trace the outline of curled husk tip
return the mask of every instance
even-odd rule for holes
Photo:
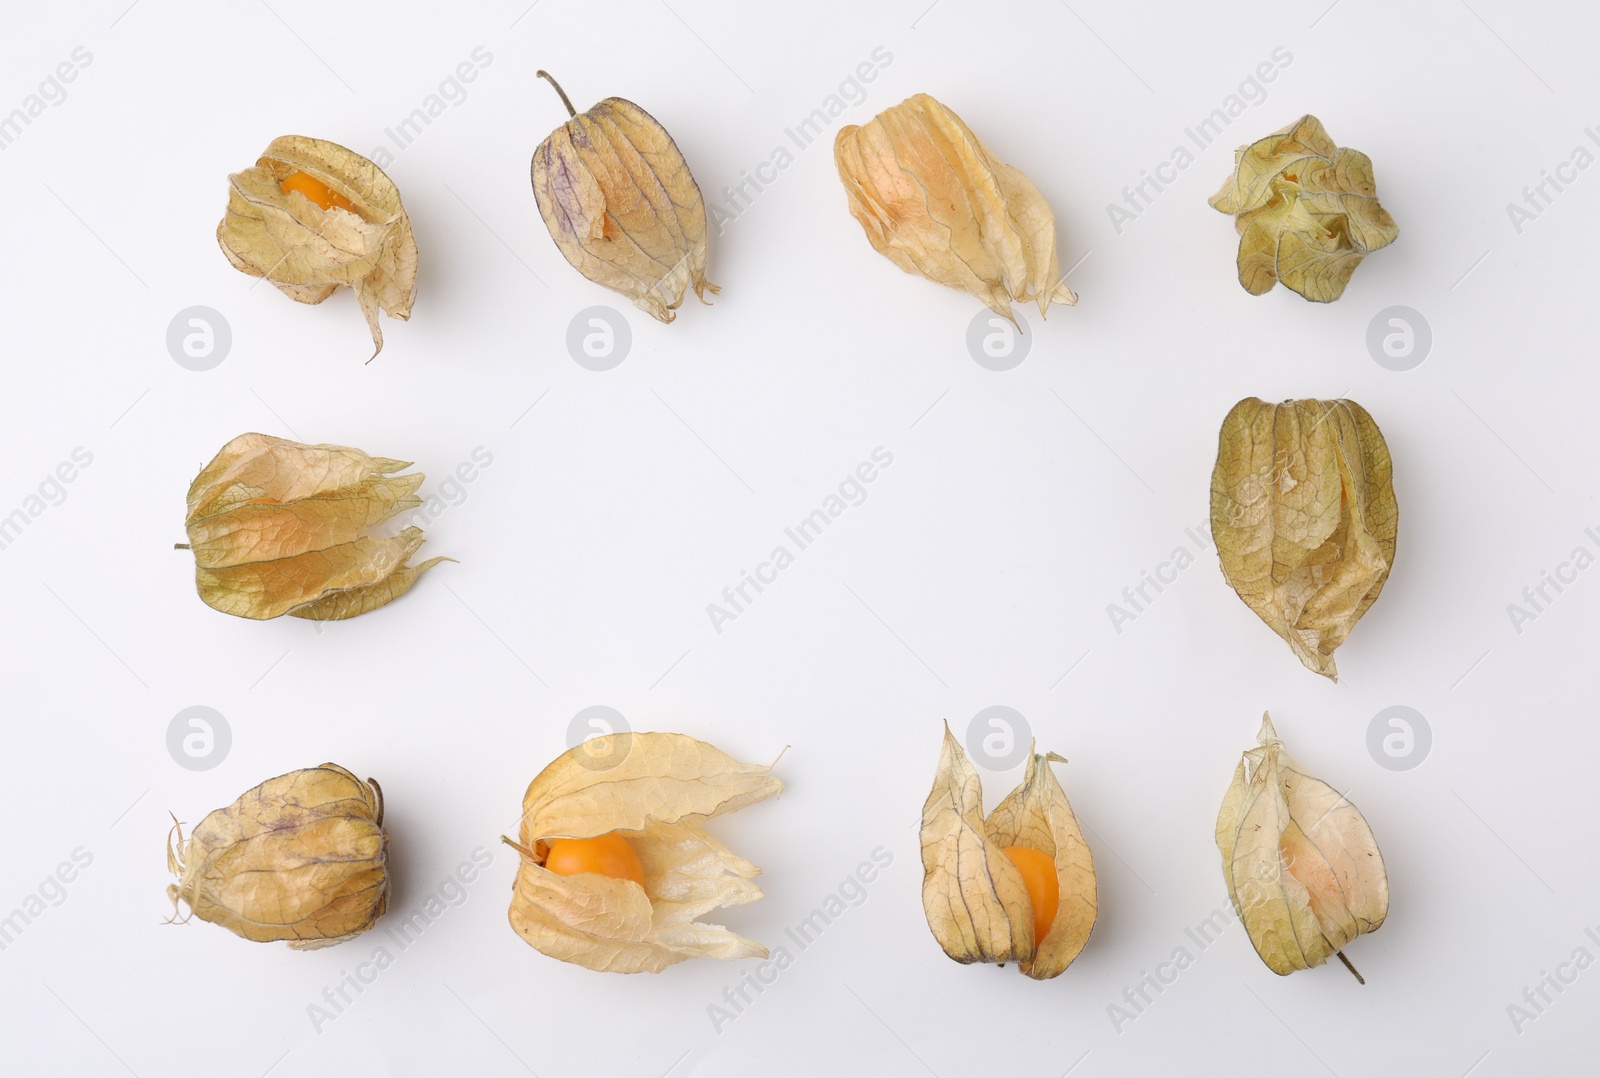
[[[1289,125],[1236,151],[1234,172],[1208,202],[1217,210],[1234,216],[1240,237],[1237,259],[1238,280],[1245,290],[1255,296],[1271,290],[1279,281],[1309,301],[1330,302],[1341,297],[1353,272],[1366,255],[1395,241],[1399,227],[1378,201],[1370,158],[1358,151],[1335,145],[1316,116],[1306,115]]]

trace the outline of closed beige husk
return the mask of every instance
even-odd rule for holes
[[[532,158],[531,179],[540,213],[560,252],[585,278],[618,292],[659,321],[672,322],[689,286],[703,303],[705,293],[720,291],[707,281],[707,218],[703,198],[687,164],[670,135],[649,113],[627,99],[611,97],[578,114],[565,94],[544,70],[538,73],[555,87],[571,117],[539,145]]]
[[[181,900],[193,916],[219,925],[246,939],[258,942],[286,941],[293,949],[310,950],[343,942],[371,928],[386,909],[389,887],[382,793],[374,780],[363,782],[345,768],[329,763],[271,778],[243,794],[233,804],[209,813],[185,840],[178,824],[168,838],[168,869],[179,879],[167,889],[176,910]]]
[[[394,475],[411,464],[335,445],[308,445],[252,432],[231,440],[192,482],[187,499],[186,529],[196,564],[196,587],[203,602],[224,613],[259,620],[287,614],[313,620],[343,620],[380,607],[405,593],[422,573],[446,558],[434,558],[412,567],[406,564],[424,541],[422,530],[413,525],[386,539],[365,534],[378,524],[423,505],[415,492],[425,478],[423,474]]]
[[[1335,954],[1360,978],[1341,950],[1358,936],[1378,930],[1387,916],[1389,893],[1384,863],[1371,830],[1361,813],[1333,787],[1305,772],[1282,747],[1269,716],[1264,714],[1257,746],[1244,752],[1222,805],[1215,831],[1230,899],[1256,951],[1266,965],[1280,976],[1319,965]]]
[[[1042,316],[1052,303],[1075,304],[1078,297],[1067,287],[1058,267],[1054,215],[1040,192],[1021,171],[998,160],[954,112],[927,94],[917,94],[859,126],[845,126],[835,138],[835,164],[847,193],[850,212],[862,226],[872,246],[904,270],[972,294],[997,313],[1015,322],[1010,305],[1036,301]]]
[[[1242,600],[1288,643],[1305,667],[1337,681],[1334,653],[1379,595],[1395,559],[1398,512],[1388,447],[1374,420],[1361,406],[1350,400],[1289,400],[1275,405],[1250,397],[1237,403],[1223,422],[1211,485],[1211,529],[1224,577]]]

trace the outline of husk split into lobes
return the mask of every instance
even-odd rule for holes
[[[849,208],[874,248],[904,270],[976,296],[998,314],[1013,320],[1011,303],[1036,301],[1043,315],[1051,303],[1075,304],[1078,298],[1065,284],[1058,267],[1053,213],[1039,191],[1020,171],[999,161],[954,112],[926,94],[918,94],[883,112],[864,125],[843,127],[835,138],[835,162],[849,199]]]
[[[766,766],[738,762],[713,746],[684,735],[668,733],[621,733],[595,738],[555,759],[528,787],[517,847],[521,857],[509,912],[511,925],[528,943],[546,955],[602,972],[656,972],[691,957],[767,957],[767,947],[697,918],[717,909],[754,901],[762,892],[752,881],[762,870],[736,855],[702,828],[704,821],[779,793],[783,785]],[[593,873],[560,876],[543,867],[549,844],[554,839],[586,839],[617,832],[631,845],[643,867],[644,885]],[[596,767],[595,759],[619,760],[613,767]]]
[[[1235,216],[1239,236],[1238,273],[1241,285],[1254,296],[1268,292],[1279,281],[1308,300],[1326,302],[1340,298],[1353,272],[1367,254],[1391,243],[1398,237],[1398,226],[1378,201],[1370,158],[1358,151],[1335,145],[1316,117],[1307,114],[1292,124],[1237,151],[1235,172],[1209,201],[1218,210]]]
[[[187,499],[186,529],[196,562],[196,587],[202,599],[213,608],[244,618],[265,619],[287,614],[315,620],[343,620],[382,606],[405,593],[422,573],[446,558],[434,558],[412,567],[406,563],[424,541],[420,528],[408,527],[388,538],[367,536],[368,529],[423,504],[416,493],[424,474],[393,475],[411,465],[336,445],[308,445],[251,432],[229,442],[192,482]]]
[[[532,158],[531,179],[541,216],[562,254],[586,278],[622,294],[658,320],[671,323],[689,286],[703,303],[706,291],[720,291],[707,281],[707,218],[703,198],[688,166],[668,132],[648,113],[625,98],[608,98],[579,114],[556,86],[573,117],[540,143]]]
[[[319,304],[342,285],[354,288],[377,353],[383,345],[378,311],[400,320],[409,319],[415,294],[418,257],[414,236],[396,186],[373,162],[335,143],[299,136],[275,138],[254,166],[231,176],[228,207],[216,235],[229,261],[242,272],[267,279],[288,296],[302,303]],[[284,190],[283,181],[303,172],[351,206],[323,208],[300,193]]]
[[[1258,954],[1271,970],[1281,975],[1322,964],[1359,935],[1375,931],[1386,918],[1389,898],[1387,876],[1375,839],[1362,814],[1333,787],[1303,771],[1281,745],[1269,716],[1264,714],[1256,748],[1245,751],[1219,812],[1216,835],[1230,898]]]
[[[922,811],[921,846],[924,875],[922,897],[929,928],[947,955],[959,963],[1017,961],[1023,973],[1038,980],[1053,978],[1065,970],[1084,948],[1097,917],[1097,891],[1092,856],[1066,797],[1050,766],[1061,756],[1030,753],[1024,780],[984,819],[981,780],[947,725],[934,784]],[[1019,868],[1003,850],[1018,846],[1040,851],[1054,860],[1060,905],[1043,939],[1036,942],[1033,906]]]
[[[176,848],[169,839],[168,868],[179,880],[167,889],[175,910],[180,899],[194,915],[255,942],[287,941],[293,949],[313,949],[340,943],[370,928],[386,909],[389,886],[382,795],[375,781],[362,782],[346,769],[329,763],[272,778],[241,795],[233,804],[209,813],[185,840],[178,828]]]
[[[1381,592],[1395,557],[1398,515],[1389,450],[1377,425],[1362,407],[1351,400],[1297,400],[1273,404],[1249,397],[1233,407],[1222,425],[1211,487],[1211,529],[1224,576],[1243,601],[1285,640],[1306,667],[1336,680],[1334,653]]]

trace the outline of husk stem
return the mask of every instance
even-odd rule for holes
[[[545,71],[541,69],[536,72],[537,77],[543,78],[552,85],[569,111],[569,117],[576,117],[576,111],[567,94],[557,81]]]

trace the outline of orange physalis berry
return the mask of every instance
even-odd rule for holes
[[[1032,905],[1034,920],[1035,947],[1044,940],[1055,918],[1059,902],[1059,880],[1055,861],[1050,855],[1030,847],[1010,846],[1001,849],[1020,871]]]
[[[321,181],[306,172],[298,171],[291,174],[281,182],[280,187],[285,194],[299,193],[309,201],[325,210],[336,208],[354,212],[354,206],[350,201]]]
[[[616,879],[629,879],[643,887],[644,875],[642,864],[632,847],[622,835],[615,831],[591,838],[583,839],[558,838],[550,841],[544,867],[553,873],[566,876],[588,873],[595,873]]]

